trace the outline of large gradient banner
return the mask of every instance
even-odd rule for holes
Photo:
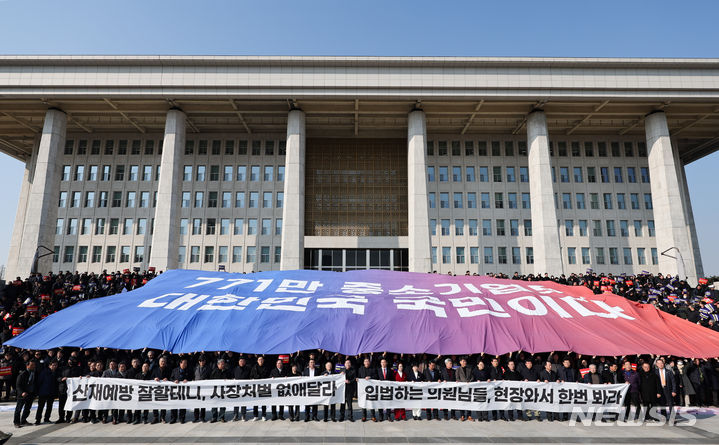
[[[667,354],[688,357],[719,357],[719,333],[662,312],[648,304],[640,304],[612,294],[594,295],[589,289],[546,282],[530,282],[475,276],[459,276],[368,270],[341,273],[303,270],[264,272],[252,274],[174,270],[161,275],[135,291],[82,302],[51,315],[4,344],[22,348],[45,349],[62,346],[134,349],[149,347],[173,352],[218,351],[275,354],[311,349],[323,349],[350,355],[369,352],[452,354],[480,353],[499,354],[521,350],[531,352],[571,351],[583,354],[620,356],[640,353]]]

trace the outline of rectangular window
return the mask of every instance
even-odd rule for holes
[[[497,236],[505,236],[506,233],[505,228],[505,220],[503,219],[497,219],[495,223],[496,225],[496,232]]]
[[[617,193],[617,208],[621,210],[622,210],[626,209],[626,205],[625,194],[623,193]]]
[[[573,220],[565,220],[565,236],[574,236],[574,224]]]
[[[642,183],[649,183],[650,181],[649,171],[648,167],[641,167],[640,169],[641,179]]]
[[[646,263],[645,248],[637,248],[637,254],[638,264],[643,265],[647,264]]]
[[[448,182],[448,167],[446,166],[440,166],[439,169],[439,181],[442,182]]]
[[[658,263],[658,252],[657,248],[651,248],[650,250],[652,265],[657,265]]]
[[[484,263],[487,264],[494,264],[493,249],[492,247],[484,247]]]
[[[505,247],[497,247],[497,256],[498,264],[507,264],[507,248]]]
[[[463,198],[462,193],[455,192],[453,195],[453,204],[455,209],[459,209],[463,208]]]
[[[455,167],[452,167],[452,177],[453,182],[461,182],[462,180],[462,171],[461,167],[457,166],[453,166]]]
[[[228,259],[228,246],[219,246],[218,249],[218,263],[227,263]]]
[[[202,165],[196,167],[196,173],[195,180],[198,182],[203,182],[205,181],[206,171],[206,166]]]
[[[481,166],[479,167],[480,175],[480,182],[487,182],[489,181],[488,172],[488,167],[486,166]]]
[[[600,168],[601,182],[604,183],[608,183],[610,182],[609,171],[608,167],[602,167]]]
[[[616,236],[615,224],[615,220],[607,220],[606,223],[607,236],[612,237]]]
[[[235,235],[242,235],[243,233],[244,219],[242,218],[235,218],[234,220],[233,233]]]
[[[506,167],[507,181],[508,182],[513,183],[511,182],[516,182],[515,167],[508,166],[510,167]]]
[[[90,234],[91,230],[92,220],[91,218],[84,218],[83,217],[80,232],[81,236],[82,235]]]
[[[490,208],[490,197],[488,192],[482,192],[481,195],[481,208],[486,209]]]
[[[493,182],[497,183],[502,182],[502,167],[500,166],[494,166],[493,169]]]
[[[623,256],[624,264],[627,265],[632,265],[632,255],[631,248],[623,248]]]
[[[530,219],[528,219],[523,221],[524,229],[524,235],[527,236],[532,236],[532,220]]]
[[[249,263],[255,263],[256,261],[256,247],[254,246],[248,246],[246,249],[246,262]]]
[[[595,254],[596,264],[600,264],[601,265],[605,264],[605,261],[604,248],[595,248]]]
[[[475,167],[473,166],[467,166],[466,169],[466,181],[469,182],[474,182],[476,181],[475,172]]]
[[[604,209],[609,210],[613,209],[612,198],[612,194],[610,193],[604,193],[603,195],[604,205]]]
[[[271,233],[271,219],[267,218],[263,218],[261,221],[261,235],[270,235]]]
[[[574,178],[574,182],[577,183],[582,183],[583,181],[582,167],[574,167],[573,170]]]
[[[569,171],[568,167],[560,167],[560,182],[564,183],[568,183],[569,181]]]
[[[204,193],[205,192],[197,191],[195,194],[194,207],[197,208],[201,208],[203,207]]]
[[[432,208],[436,208],[436,197],[435,193],[431,192],[429,193],[428,194],[428,207],[432,209]]]
[[[572,264],[570,265],[576,264],[577,259],[576,258],[576,248],[572,247],[568,247],[567,250],[567,254],[568,264]]]
[[[500,209],[504,207],[503,202],[503,193],[495,193],[495,208]]]
[[[191,246],[190,255],[190,263],[198,263],[200,260],[200,247],[198,246]]]
[[[465,248],[463,247],[456,247],[456,264],[464,264],[465,262]]]
[[[450,232],[450,220],[448,219],[442,219],[440,222],[441,226],[441,230],[440,234],[443,236],[449,236]]]
[[[623,237],[629,237],[628,221],[629,220],[620,220],[620,236]]]
[[[205,246],[204,255],[204,263],[213,263],[214,261],[214,246]]]
[[[627,167],[627,182],[632,183],[636,183],[637,181],[636,175],[636,171],[635,167]]]
[[[232,193],[230,192],[222,192],[222,196],[221,207],[224,208],[230,208],[232,204]]]
[[[440,194],[440,208],[450,208],[449,197],[449,193],[443,192],[441,193]]]
[[[206,227],[205,234],[208,235],[214,235],[216,232],[216,219],[214,218],[207,218],[206,221]]]
[[[478,247],[470,247],[470,263],[473,264],[478,264],[479,262],[479,253]]]
[[[202,220],[203,219],[197,218],[193,218],[192,223],[192,234],[195,235],[199,235],[201,234]]]
[[[650,237],[654,237],[655,235],[655,227],[654,220],[648,220],[647,222],[647,226],[648,236]]]
[[[427,181],[430,182],[435,182],[435,168],[432,166],[428,166],[427,169]]]
[[[529,180],[528,167],[520,167],[520,182],[526,183],[530,181]]]
[[[482,222],[482,232],[483,236],[491,236],[492,234],[492,229],[491,220],[489,219],[483,219]]]
[[[464,220],[462,219],[456,219],[455,222],[455,235],[459,236],[463,236],[464,234]]]
[[[210,191],[209,193],[208,191],[208,208],[216,208],[218,204],[218,192],[214,191]]]
[[[582,264],[587,265],[591,263],[590,254],[590,249],[587,247],[583,247],[581,248],[582,258]]]
[[[562,203],[563,209],[572,209],[572,204],[571,193],[563,193],[562,196]]]
[[[137,263],[142,263],[144,260],[144,246],[135,246],[134,253],[134,262]]]
[[[282,182],[284,181],[285,171],[285,166],[283,165],[277,167],[277,180],[278,182]]]
[[[257,219],[255,218],[250,218],[252,219],[248,219],[247,234],[250,235],[256,235],[257,233]]]
[[[185,262],[186,258],[186,246],[178,246],[178,264],[182,266]]]
[[[477,236],[478,234],[478,223],[476,219],[470,219],[468,224],[469,230],[469,235],[472,236]]]
[[[522,208],[525,209],[530,209],[531,207],[531,198],[530,193],[522,193],[521,197],[522,199]]]
[[[640,209],[639,198],[637,193],[632,193],[630,194],[630,198],[631,206],[632,210],[636,210]]]
[[[653,208],[652,197],[651,193],[645,193],[644,196],[645,209],[648,210],[654,209]]]
[[[615,167],[614,170],[614,181],[617,183],[623,183],[623,179],[622,168],[620,167]]]
[[[232,262],[234,263],[238,263],[242,262],[242,246],[233,246],[232,255]]]
[[[526,263],[529,264],[534,264],[533,248],[531,247],[526,247],[525,249],[526,259]]]
[[[519,220],[515,219],[511,219],[510,222],[510,235],[513,236],[519,236]]]
[[[449,247],[442,247],[442,263],[445,264],[450,264],[451,262],[451,248]]]
[[[130,246],[121,246],[120,253],[120,257],[119,262],[122,263],[126,263],[130,262]]]
[[[260,166],[256,165],[252,165],[250,171],[250,181],[255,182],[259,181],[260,173]]]
[[[599,208],[599,204],[598,193],[590,193],[590,208],[593,209],[598,210]]]

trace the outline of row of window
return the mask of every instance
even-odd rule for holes
[[[189,253],[189,263],[214,263],[216,259],[218,263],[243,263],[243,246],[232,246],[231,255],[229,258],[229,246],[204,246],[204,253],[199,246],[190,246]],[[268,263],[272,262],[279,264],[281,260],[281,247],[276,245],[272,251],[272,259],[271,256],[271,246],[259,246],[259,263]],[[247,246],[245,250],[245,263],[256,263],[258,259],[257,252],[257,246]],[[178,257],[179,264],[185,264],[187,257],[187,246],[179,246]],[[215,251],[217,254],[215,259]]]
[[[527,143],[523,140],[517,141],[470,141],[427,141],[427,155],[451,156],[475,156],[475,152],[479,156],[515,156],[515,152],[522,156],[527,156]],[[550,155],[564,157],[570,156],[575,157],[596,157],[605,157],[609,156],[616,157],[634,157],[636,152],[637,157],[647,157],[647,151],[645,142],[636,142],[627,141],[622,143],[618,142],[597,142],[587,141],[582,143],[578,141],[567,142],[563,141],[555,142],[549,141]]]
[[[259,156],[263,154],[267,156],[279,155],[284,156],[286,152],[286,141],[282,140],[279,141],[269,140],[264,141],[260,140],[254,140],[250,143],[246,140],[235,141],[231,140],[219,141],[221,140],[212,140],[211,143],[206,140],[187,140],[185,144],[185,155],[207,155],[209,150],[209,154],[214,155],[220,155],[224,153],[224,155],[247,155],[249,148],[249,153],[254,156]],[[235,147],[237,147],[237,151],[235,154]]]
[[[598,179],[603,183],[612,183],[612,178],[609,167],[599,167],[599,177],[596,167],[572,167],[573,182],[582,184],[585,180],[584,170],[586,169],[586,182],[591,183],[596,183]],[[497,183],[505,181],[511,183],[519,181],[525,183],[529,182],[528,167],[519,167],[519,179],[516,174],[517,168],[512,166],[492,166],[491,171],[491,181]],[[476,170],[474,166],[451,166],[451,182],[477,182]],[[636,167],[613,167],[613,182],[618,183],[625,183],[625,177],[627,183],[637,183],[638,179]],[[450,166],[427,166],[427,182],[450,182]],[[479,182],[490,182],[490,166],[479,166]],[[560,167],[560,183],[570,183],[570,167]],[[648,167],[639,167],[639,177],[642,183],[650,183]],[[554,166],[551,168],[553,183],[557,180]],[[626,177],[624,173],[626,169]]]
[[[452,193],[452,206],[450,206],[450,192],[439,192],[439,208],[446,209],[452,208],[461,209],[465,207],[464,193],[460,192],[456,192]],[[523,193],[519,194],[514,192],[507,193],[507,208],[512,209],[518,208],[518,195],[521,199],[521,208],[526,209],[531,209],[531,200],[530,193]],[[477,208],[477,193],[469,191],[466,195],[466,208],[470,209]],[[491,207],[489,192],[482,192],[480,195],[480,208],[486,209]],[[494,195],[495,208],[501,209],[505,207],[504,193],[496,192]],[[434,191],[428,194],[428,204],[431,209],[437,208],[437,195]]]
[[[602,193],[602,207],[605,211],[614,209],[614,204],[615,200],[612,193]],[[572,193],[561,193],[561,208],[569,210],[573,208]],[[631,210],[641,210],[640,198],[638,193],[629,193],[629,202]],[[626,193],[616,193],[616,209],[623,210],[627,209]],[[589,193],[589,201],[590,209],[596,210],[600,208],[599,193]],[[585,193],[576,193],[575,196],[576,209],[582,210],[586,208]],[[644,193],[643,196],[644,209],[649,210],[653,209],[652,193]],[[559,209],[559,204],[558,199],[559,195],[555,193],[555,207]]]
[[[149,227],[147,218],[107,218],[102,217],[94,219],[94,227],[93,224],[93,218],[57,218],[56,223],[55,235],[88,235],[92,234],[97,235],[116,235],[142,235],[154,233],[154,218],[149,218]]]
[[[140,208],[156,207],[157,201],[157,191],[152,192],[152,202],[150,202],[150,191],[129,191],[124,194],[120,191],[112,191],[112,200],[108,202],[110,192],[106,191],[88,191],[84,193],[84,200],[82,192],[78,191],[71,192],[61,191],[59,195],[58,207],[63,208],[67,207],[74,208],[84,207],[85,208],[107,208],[109,203],[112,208],[123,207],[123,196],[124,198],[124,207],[131,208],[137,207]]]
[[[258,221],[260,225],[259,230],[259,235],[275,235],[280,236],[282,233],[282,226],[283,222],[282,218],[275,218],[273,223],[273,218],[264,218],[260,219],[254,218],[223,218],[219,219],[213,218],[206,218],[204,221],[204,235],[211,235],[217,234],[222,235],[242,235],[246,233],[248,235],[254,235],[258,234]],[[199,218],[188,219],[184,218],[180,220],[180,235],[185,235],[189,233],[193,235],[199,235],[203,234],[203,219]]]
[[[252,183],[260,181],[260,176],[263,182],[269,182],[276,181],[280,182],[284,181],[285,171],[285,165],[276,166],[276,180],[274,175],[275,165],[266,165],[262,167],[258,165],[251,165],[249,169],[249,179]],[[247,180],[247,174],[248,168],[244,165],[224,165],[222,171],[222,181],[234,181],[243,182]],[[203,182],[206,180],[208,168],[204,165],[198,165],[196,166],[188,165],[183,166],[183,181],[187,182],[192,181]],[[220,165],[209,165],[209,181],[220,181]]]
[[[134,140],[130,141],[126,140],[121,140],[117,141],[110,139],[104,141],[104,151],[103,148],[103,141],[99,140],[77,140],[69,139],[65,142],[64,155],[88,155],[100,155],[102,153],[106,155],[112,155],[116,153],[118,155],[139,155],[143,153],[146,155],[154,155],[156,146],[158,155],[162,154],[163,141],[145,140]],[[143,141],[144,143],[144,151],[143,148]]]
[[[151,247],[126,245],[118,246],[105,246],[104,263],[143,263],[150,255]],[[65,246],[62,252],[62,263],[103,263],[103,246],[81,246]],[[190,246],[189,263],[214,263],[216,258],[218,263],[229,263],[229,246],[205,246],[202,258],[200,246]],[[269,263],[271,259],[275,263],[279,264],[281,257],[281,246],[275,246],[273,252],[273,258],[270,257],[270,246],[259,246],[259,263]],[[255,263],[257,259],[257,246],[247,246],[245,252],[245,263]],[[242,246],[232,246],[231,263],[242,263],[243,250]],[[178,259],[180,264],[185,264],[187,251],[186,246],[179,246]],[[53,257],[53,263],[60,263],[60,246],[54,246]]]
[[[207,208],[217,208],[218,206],[222,208],[246,208],[261,208],[273,208],[274,202],[274,208],[283,209],[284,197],[284,192],[262,192],[262,201],[260,202],[260,192],[253,191],[247,192],[222,192],[212,191],[208,192],[198,191],[194,192],[194,198],[191,192],[186,191],[181,194],[181,208],[200,208],[204,207],[205,201],[205,196],[207,193]],[[249,195],[246,203],[246,193]],[[218,201],[219,197],[222,200]]]
[[[66,181],[110,181],[112,177],[112,165],[75,165],[74,170],[71,165],[63,165],[61,180]],[[114,173],[114,181],[124,181],[127,176],[127,181],[152,181],[154,172],[154,181],[158,181],[160,174],[160,165],[130,165],[126,170],[125,165],[116,165]],[[194,180],[199,182],[220,180],[220,165],[209,165],[209,173],[206,165],[191,166],[186,164],[183,169],[183,181],[190,181]],[[285,169],[284,165],[277,166],[275,176],[275,165],[269,165],[262,166],[252,164],[249,168],[249,181],[254,182],[262,181],[269,182],[276,181],[280,182],[284,181]],[[222,180],[243,182],[247,180],[248,167],[244,165],[224,165],[222,171]]]
[[[138,155],[142,154],[147,155],[162,154],[163,141],[145,140],[128,140],[124,139],[116,140],[112,139],[104,140],[104,145],[102,140],[78,140],[68,139],[65,144],[64,155],[98,155],[102,154],[107,155]],[[249,149],[251,155],[258,156],[263,154],[269,156],[277,154],[284,157],[286,141],[260,140],[254,140],[250,143],[246,140],[237,141],[233,140],[211,140],[187,140],[185,144],[185,154],[212,155],[246,155]]]
[[[522,264],[522,247],[483,247],[483,264],[490,264],[505,264],[512,264],[517,265]],[[465,258],[468,250],[464,247],[454,247],[454,264],[480,264],[480,247],[468,247],[469,258]],[[633,248],[626,247],[621,249],[623,263],[620,263],[620,250],[614,246],[608,249],[608,260],[611,265],[634,265]],[[607,258],[605,254],[605,248],[601,247],[594,248],[594,263],[592,263],[591,251],[590,247],[580,247],[581,260],[583,265],[607,265]],[[453,252],[451,247],[441,247],[441,264],[453,264]],[[646,248],[636,248],[636,263],[640,265],[647,265]],[[571,265],[577,264],[577,247],[567,247],[567,262]],[[525,247],[524,251],[525,255],[524,264],[534,264],[533,247]],[[650,248],[651,265],[658,265],[658,253],[656,248]],[[432,263],[438,264],[438,247],[431,247]]]
[[[472,209],[477,208],[477,192],[452,192],[452,202],[450,202],[450,192],[439,192],[439,208],[444,209],[454,208],[459,209],[465,208]],[[505,202],[508,209],[518,209],[518,198],[521,198],[521,209],[531,209],[531,193],[506,193],[507,200],[505,201],[505,193],[493,192],[494,202],[494,208],[499,209],[505,208]],[[575,204],[577,209],[582,210],[588,208],[584,193],[575,193],[575,198],[573,202],[571,193],[561,193],[561,208],[571,210]],[[615,199],[612,193],[604,193],[601,207],[606,210],[613,210]],[[600,193],[589,193],[589,209],[600,210]],[[632,210],[641,210],[639,193],[629,193],[629,205]],[[491,208],[491,194],[487,192],[480,192],[480,208],[487,209]],[[616,193],[616,209],[623,210],[628,208],[625,193]],[[653,210],[652,193],[643,193],[644,210]],[[437,208],[437,193],[431,191],[428,195],[428,204],[430,209]],[[555,207],[560,209],[559,195],[555,193]]]
[[[489,219],[481,219],[482,236],[506,236],[509,227],[509,236],[519,236],[520,230],[520,220],[510,218],[508,228],[504,219],[498,219],[494,220],[494,232],[492,228],[493,220]],[[615,220],[605,220],[603,225],[601,220],[592,220],[592,236],[600,237],[605,235],[609,237],[617,236],[617,226]],[[574,220],[564,220],[564,232],[566,236],[575,236],[575,226],[579,236],[588,236],[589,220],[578,220],[576,226]],[[451,219],[439,219],[439,236],[452,236]],[[468,236],[479,236],[479,219],[469,219],[466,226]],[[454,236],[465,236],[465,219],[454,219]],[[630,226],[628,220],[619,220],[619,237],[630,237]],[[643,220],[634,220],[632,227],[635,237],[643,237]],[[524,236],[532,236],[532,222],[529,218],[521,221]],[[648,220],[646,225],[648,237],[655,237],[655,227],[654,220]],[[431,235],[438,235],[437,219],[430,219],[430,229]]]
[[[150,254],[151,246],[147,247],[147,252],[145,246],[128,246],[120,246],[118,255],[118,246],[105,246],[104,259],[104,263],[114,263],[117,261],[120,263],[143,263]],[[92,246],[91,252],[89,246],[71,246],[65,246],[62,252],[62,263],[85,263],[89,262],[94,263],[103,263],[103,246]],[[56,263],[60,262],[60,246],[54,246],[53,257],[53,262]]]
[[[282,235],[282,218],[275,218],[273,223],[273,218],[233,218],[205,218],[203,232],[203,220],[199,218],[190,219],[182,218],[180,222],[180,234],[204,235],[243,235],[245,231],[245,222],[247,235],[257,235],[259,222],[259,235]],[[149,219],[145,218],[103,218],[94,218],[94,226],[92,218],[57,218],[56,223],[55,235],[106,235],[137,235],[154,234],[154,218]]]

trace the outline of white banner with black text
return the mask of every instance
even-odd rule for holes
[[[585,410],[601,407],[607,411],[617,411],[621,408],[628,388],[627,384],[594,385],[579,383],[500,381],[464,383],[458,382],[402,382],[371,380],[358,380],[358,405],[362,408],[392,409],[397,408],[417,409],[421,408],[483,411],[494,410],[533,410],[553,412],[572,412],[575,407]]]
[[[68,398],[64,409],[70,411],[85,409],[99,410],[106,409],[126,409],[131,410],[201,408],[246,406],[300,405],[325,405],[344,402],[345,380],[342,374],[328,376],[275,378],[254,380],[212,380],[192,381],[184,383],[146,381],[140,380],[89,377],[68,379]]]

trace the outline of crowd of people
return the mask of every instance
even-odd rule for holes
[[[232,420],[282,420],[299,421],[303,412],[305,421],[320,421],[319,407],[279,406],[246,408],[238,407],[186,410],[155,411],[87,410],[68,412],[63,409],[67,396],[67,378],[87,376],[178,382],[213,379],[259,379],[289,376],[310,376],[344,373],[346,382],[345,404],[323,407],[322,421],[389,421],[415,419],[472,421],[563,420],[566,415],[525,411],[382,410],[355,410],[353,404],[357,390],[357,380],[366,378],[400,381],[466,382],[499,380],[630,384],[624,404],[636,417],[643,408],[681,406],[719,406],[719,359],[642,356],[608,357],[591,357],[571,352],[559,352],[532,354],[520,351],[500,356],[477,354],[462,356],[440,356],[381,353],[347,356],[327,351],[302,351],[285,357],[237,353],[232,351],[174,354],[150,349],[136,350],[62,348],[45,351],[30,351],[4,346],[0,363],[0,398],[6,401],[15,396],[17,402],[14,421],[16,427],[27,426],[32,404],[36,400],[35,424],[52,421],[53,402],[58,400],[60,409],[55,423],[74,422],[132,423],[221,422]],[[156,275],[154,270],[142,272],[126,270],[118,273],[34,275],[25,280],[16,279],[0,291],[3,343],[48,315],[83,300],[129,291],[145,284]],[[586,275],[496,277],[526,280],[553,280],[562,284],[587,286],[596,293],[611,292],[635,301],[652,304],[661,309],[711,329],[717,329],[714,304],[717,294],[705,281],[694,287],[673,277],[659,275],[605,276],[588,271]]]

